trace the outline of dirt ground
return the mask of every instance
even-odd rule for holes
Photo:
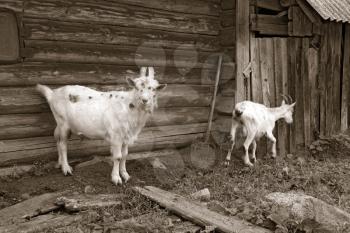
[[[212,197],[206,205],[210,208],[214,206],[214,210],[223,211],[219,206],[224,208],[223,214],[237,216],[258,225],[274,230],[277,226],[268,219],[269,207],[264,200],[265,195],[272,192],[285,192],[296,190],[315,197],[350,213],[350,153],[341,148],[336,151],[329,148],[321,153],[312,153],[305,151],[283,157],[278,157],[275,161],[267,157],[258,157],[258,161],[253,169],[245,167],[240,159],[234,158],[229,166],[225,167],[221,161],[211,169],[197,169],[188,162],[189,151],[185,150],[182,155],[183,161],[174,163],[171,158],[162,158],[161,161],[167,166],[169,170],[154,169],[148,160],[127,161],[128,172],[132,177],[130,182],[125,185],[116,187],[110,181],[111,167],[105,162],[75,170],[73,176],[63,176],[60,170],[53,168],[47,168],[42,164],[37,165],[35,171],[30,174],[19,177],[12,177],[0,180],[0,209],[14,204],[29,198],[43,193],[67,190],[72,193],[113,193],[121,196],[122,206],[97,212],[98,217],[91,221],[79,224],[83,229],[87,227],[102,225],[108,221],[118,221],[142,215],[147,217],[143,217],[136,221],[147,223],[147,228],[131,229],[124,229],[124,232],[173,232],[171,226],[167,223],[169,217],[167,212],[132,190],[133,186],[153,185],[185,196],[204,188],[209,188]],[[72,232],[68,227],[61,229],[53,229],[47,232]],[[293,226],[285,226],[293,232]]]

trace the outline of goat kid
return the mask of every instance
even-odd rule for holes
[[[245,150],[244,163],[249,166],[253,166],[254,165],[250,162],[248,150],[250,145],[252,144],[252,153],[251,158],[255,164],[256,160],[256,154],[257,141],[263,136],[267,136],[268,139],[273,143],[272,148],[272,157],[275,158],[276,156],[276,139],[272,133],[275,126],[275,122],[280,119],[284,119],[290,125],[293,121],[293,113],[294,107],[296,103],[288,104],[283,100],[280,107],[269,108],[264,105],[257,103],[249,101],[244,101],[236,104],[233,113],[231,132],[230,131],[231,136],[232,144],[230,149],[227,155],[225,164],[229,165],[230,160],[232,151],[235,145],[235,140],[236,132],[239,127],[243,127],[243,133],[246,138],[243,145]]]
[[[140,77],[134,79],[126,78],[131,90],[127,91],[120,91],[100,92],[83,86],[71,85],[58,88],[53,90],[46,86],[38,84],[36,88],[46,99],[56,120],[57,126],[54,132],[54,136],[57,142],[58,156],[58,165],[62,170],[65,175],[72,174],[72,168],[69,166],[67,158],[67,140],[72,133],[92,139],[103,139],[109,143],[111,151],[113,164],[112,175],[112,182],[117,185],[122,183],[121,175],[126,183],[130,177],[126,169],[126,157],[128,153],[128,146],[134,143],[149,117],[157,106],[157,91],[164,89],[167,84],[160,84],[154,78],[154,71],[153,67],[142,67],[140,73]]]

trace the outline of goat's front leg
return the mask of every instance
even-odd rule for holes
[[[113,166],[111,177],[112,181],[115,185],[122,184],[122,180],[119,173],[119,165],[121,161],[122,157],[122,153],[121,148],[122,150],[122,145],[118,143],[116,143],[111,145],[111,152],[112,156]]]
[[[126,184],[126,182],[130,179],[130,177],[126,169],[126,158],[128,154],[128,145],[124,144],[123,143],[122,150],[122,157],[121,161],[119,165],[120,169],[120,174],[124,180]]]
[[[248,166],[252,167],[254,165],[250,162],[249,155],[249,147],[252,142],[253,141],[255,136],[254,132],[250,131],[252,130],[247,130],[248,132],[247,131],[247,136],[245,141],[243,145],[244,145],[245,152],[244,159],[244,164],[248,165]]]
[[[256,149],[257,145],[256,140],[253,140],[252,143],[252,154],[251,158],[253,163],[257,162],[256,161]]]
[[[238,125],[238,124],[233,118],[232,120],[232,124],[230,132],[231,140],[232,142],[231,147],[228,152],[226,158],[225,165],[228,166],[230,162],[231,158],[231,155],[235,145],[235,137]]]
[[[272,154],[272,158],[276,158],[276,139],[273,134],[271,130],[270,132],[267,132],[267,138],[273,143],[272,146],[272,152],[271,150]]]

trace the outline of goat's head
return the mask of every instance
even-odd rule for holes
[[[288,95],[288,96],[282,94],[283,99],[281,105],[281,109],[283,109],[284,116],[283,117],[285,121],[289,124],[291,124],[293,121],[293,117],[294,107],[296,103],[296,102],[293,103],[292,97]],[[290,103],[290,104],[288,103],[289,101]]]
[[[140,71],[140,75],[139,77],[135,79],[127,78],[127,81],[130,87],[131,86],[135,91],[135,97],[134,101],[136,101],[136,104],[144,109],[149,112],[152,112],[155,107],[157,107],[157,92],[163,90],[168,85],[164,84],[159,84],[159,83],[154,77],[154,68],[152,67],[142,67]]]

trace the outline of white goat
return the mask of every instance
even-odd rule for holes
[[[91,139],[104,139],[110,144],[113,163],[112,178],[112,182],[117,185],[122,183],[121,175],[126,183],[130,177],[126,170],[126,157],[128,153],[128,145],[133,144],[155,107],[157,107],[157,100],[156,91],[164,89],[167,84],[160,84],[154,78],[154,71],[153,67],[142,67],[140,73],[140,77],[133,79],[128,78],[127,83],[133,88],[129,91],[119,91],[101,92],[82,86],[66,86],[52,90],[46,86],[38,84],[37,89],[46,99],[49,104],[57,124],[54,135],[57,142],[58,154],[58,164],[65,175],[72,174],[72,169],[69,165],[67,159],[67,140],[71,132],[78,135],[82,135]],[[148,69],[148,76],[145,75]]]
[[[247,137],[246,138],[243,145],[245,150],[244,163],[249,166],[253,166],[254,165],[250,162],[248,150],[250,145],[252,144],[252,154],[251,158],[255,164],[256,158],[255,154],[257,145],[256,141],[260,139],[262,136],[266,135],[269,140],[273,142],[272,149],[272,157],[275,158],[276,156],[276,139],[272,133],[275,126],[276,121],[283,118],[290,125],[293,121],[293,110],[296,103],[288,104],[283,100],[281,106],[273,108],[269,108],[262,104],[256,103],[249,101],[244,101],[236,104],[233,113],[231,130],[230,134],[231,134],[232,145],[227,155],[225,164],[228,165],[231,158],[231,154],[235,144],[235,138],[236,132],[239,126],[242,126],[243,130],[243,134]]]

